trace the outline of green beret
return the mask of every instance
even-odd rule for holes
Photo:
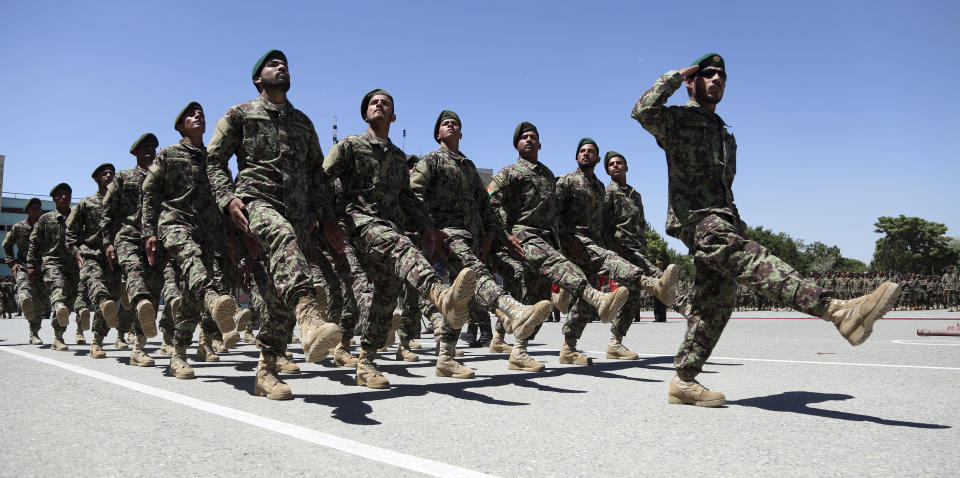
[[[264,65],[269,61],[273,59],[280,59],[287,63],[287,59],[284,53],[279,50],[274,49],[270,50],[258,59],[253,68],[252,73],[252,79],[253,79],[260,75],[262,69]]]
[[[24,212],[27,212],[27,210],[31,205],[35,203],[42,206],[42,204],[41,200],[35,197],[29,199],[24,208]]]
[[[625,165],[627,161],[625,157],[621,154],[615,151],[611,150],[604,155],[604,169],[607,170],[607,167],[610,160],[615,157],[621,157],[624,161]]]
[[[175,130],[179,131],[179,127],[182,120],[187,116],[190,111],[197,109],[203,111],[202,107],[199,103],[195,101],[191,101],[188,105],[183,108],[178,114],[175,121],[174,128]]]
[[[690,66],[698,65],[701,69],[706,68],[711,66],[715,66],[725,68],[724,60],[719,54],[715,53],[707,53],[693,62]]]
[[[92,178],[96,179],[97,175],[104,170],[109,169],[115,172],[116,172],[116,168],[110,163],[104,163],[100,165],[93,171],[93,172],[91,176]]]
[[[152,133],[149,132],[142,135],[131,145],[130,150],[130,154],[135,154],[135,150],[145,141],[150,140],[159,147],[159,142],[156,136]]]
[[[72,189],[70,185],[66,183],[60,183],[55,186],[51,190],[49,194],[52,198],[60,189],[65,189],[72,193]]]
[[[515,129],[513,136],[513,145],[516,149],[516,147],[522,134],[529,131],[533,131],[539,135],[537,128],[532,123],[526,122],[520,122]]]
[[[435,139],[439,144],[440,140],[438,138],[439,128],[444,119],[451,118],[456,120],[458,124],[462,127],[462,123],[458,115],[454,112],[450,110],[443,110],[438,117],[435,124],[433,134]]]
[[[366,120],[366,113],[367,107],[372,98],[376,95],[383,95],[388,97],[392,103],[394,102],[393,97],[386,91],[382,89],[375,89],[364,95],[361,106],[361,115],[363,120]]]
[[[409,170],[411,168],[418,163],[420,159],[417,155],[413,154],[409,154],[408,153],[406,163]]]
[[[579,153],[579,149],[585,144],[593,144],[597,149],[599,154],[599,147],[595,141],[592,138],[588,137],[584,137],[579,141],[576,152],[575,153],[575,157],[578,157]]]

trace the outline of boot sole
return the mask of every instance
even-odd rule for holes
[[[181,380],[185,380],[194,379],[196,378],[195,374],[192,371],[188,373],[184,373],[178,372],[175,373],[168,370],[167,374]]]
[[[145,362],[136,361],[135,359],[131,358],[129,361],[129,365],[133,366],[144,367],[153,367],[155,366],[155,362]]]
[[[225,335],[229,332],[235,331],[236,325],[234,321],[234,317],[237,307],[235,302],[230,296],[220,296],[215,302],[210,313],[213,319],[216,323],[221,333]]]
[[[663,275],[660,279],[664,281],[664,290],[666,294],[663,298],[657,297],[661,302],[669,306],[676,301],[677,295],[676,286],[679,280],[679,273],[676,272],[676,265],[670,264],[664,271]]]
[[[28,321],[34,321],[34,309],[33,305],[32,298],[28,297],[21,302],[20,306],[22,314]]]
[[[512,346],[506,346],[505,349],[495,349],[493,345],[488,350],[492,353],[511,353],[512,351]]]
[[[324,323],[317,331],[316,337],[311,344],[307,345],[306,341],[304,341],[304,352],[306,357],[306,361],[310,363],[316,363],[322,360],[329,354],[329,350],[340,343],[342,336],[339,326],[331,323]]]
[[[111,300],[106,300],[100,304],[99,309],[108,327],[114,329],[119,327],[118,312],[116,301]]]
[[[228,332],[223,334],[223,344],[226,349],[234,348],[240,342],[241,338],[240,334],[235,330]]]
[[[520,366],[513,363],[508,363],[508,370],[516,370],[528,372],[539,372],[545,369],[545,365],[526,367]]]
[[[668,404],[682,404],[693,405],[703,407],[718,407],[722,406],[726,404],[726,400],[722,399],[706,401],[699,401],[692,399],[676,397],[672,395],[668,395]]]
[[[56,308],[56,319],[61,326],[66,327],[69,323],[69,318],[70,312],[69,308],[64,306]]]
[[[142,304],[138,304],[137,309],[137,317],[144,335],[148,338],[155,337],[158,333],[156,322],[156,310],[151,302],[145,300]]]
[[[346,363],[346,362],[335,359],[334,362],[335,365],[343,367],[349,367],[356,368],[358,363],[358,361],[351,363]]]
[[[372,389],[389,389],[390,386],[389,383],[383,384],[372,384],[364,380],[357,376],[356,380],[357,386],[365,386]]]
[[[454,282],[450,285],[453,303],[453,313],[451,317],[444,317],[450,327],[459,330],[469,321],[469,302],[474,296],[476,289],[476,274],[474,270],[469,268],[464,268],[458,275]]]
[[[609,359],[630,360],[635,360],[639,358],[639,356],[623,356],[616,354],[606,353],[606,358]]]
[[[252,312],[248,307],[243,309],[238,309],[236,316],[237,317],[236,324],[236,330],[238,331],[245,330],[247,325],[252,317]]]
[[[881,298],[874,310],[864,318],[863,322],[851,332],[848,341],[854,346],[858,346],[867,340],[872,333],[872,329],[875,321],[881,318],[892,309],[900,295],[901,290],[899,285],[891,282],[887,282],[880,285],[878,289],[885,289],[882,294]]]
[[[475,378],[475,373],[471,372],[472,373],[461,373],[443,372],[439,370],[435,369],[435,375],[438,377],[446,377],[458,379],[468,379]]]
[[[293,399],[292,392],[278,393],[268,393],[263,389],[259,387],[255,387],[254,394],[256,396],[265,397],[272,400],[288,400]]]
[[[84,311],[79,314],[80,324],[81,330],[86,331],[90,330],[91,321],[90,320],[90,312],[87,308],[82,310]]]
[[[586,361],[575,359],[572,360],[568,358],[559,357],[558,361],[560,364],[579,365],[593,365],[592,358],[587,358]]]
[[[612,322],[614,318],[616,318],[622,308],[625,304],[629,297],[629,290],[625,287],[618,287],[613,293],[613,299],[609,309],[604,314],[600,315],[601,322],[605,324]]]
[[[530,315],[512,332],[517,339],[522,340],[530,336],[536,328],[546,321],[547,318],[552,314],[553,306],[550,301],[544,300],[533,305]]]

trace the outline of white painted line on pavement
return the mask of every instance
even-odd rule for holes
[[[718,360],[731,361],[747,361],[762,362],[785,363],[801,364],[834,365],[860,366],[871,367],[900,368],[939,370],[960,371],[960,367],[948,367],[928,366],[908,365],[886,364],[862,363],[835,362],[817,361],[786,360],[778,359],[745,358],[727,357],[719,357],[711,356],[708,361]],[[641,352],[640,356],[649,357],[673,357],[673,355],[657,354],[642,354]],[[587,352],[591,354],[604,355],[607,352],[592,351]]]
[[[912,345],[935,346],[960,346],[960,342],[955,339],[951,339],[939,340],[936,339],[932,340],[928,340],[919,339],[915,340],[894,340],[891,342],[904,345]]]
[[[299,426],[208,402],[152,386],[146,385],[27,352],[7,347],[0,347],[3,351],[60,368],[192,408],[302,440],[310,443],[343,452],[363,458],[436,477],[493,478],[491,475],[362,443]]]

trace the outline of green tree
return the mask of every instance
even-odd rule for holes
[[[918,217],[908,217],[901,214],[897,217],[879,217],[875,225],[875,232],[884,235],[877,240],[870,270],[893,270],[903,273],[939,273],[948,265],[956,263],[960,251],[951,247],[949,238],[945,236],[948,228],[944,224],[928,221]]]

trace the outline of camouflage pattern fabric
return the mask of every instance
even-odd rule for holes
[[[26,220],[16,222],[6,235],[2,244],[6,262],[12,271],[15,266],[19,267],[14,275],[15,283],[14,299],[17,305],[21,304],[25,299],[30,298],[33,302],[36,319],[30,323],[31,331],[39,330],[41,319],[49,316],[50,307],[48,292],[42,280],[31,282],[27,270],[28,266],[27,257],[30,245],[30,236],[34,227]]]
[[[76,299],[79,279],[79,268],[73,257],[68,252],[65,241],[67,216],[55,210],[43,214],[35,225],[30,237],[30,245],[27,258],[27,264],[41,264],[41,271],[42,277],[38,277],[50,290],[50,305],[61,303],[68,307],[72,307]],[[54,319],[52,322],[54,330],[61,333],[67,328]]]

